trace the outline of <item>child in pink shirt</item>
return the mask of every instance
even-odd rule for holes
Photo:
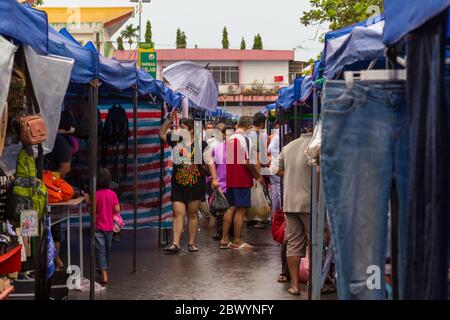
[[[96,243],[95,247],[96,251],[96,260],[97,270],[101,278],[99,282],[105,286],[108,282],[108,268],[110,264],[112,238],[115,227],[115,216],[120,216],[120,205],[116,193],[110,189],[111,179],[111,175],[108,169],[102,168],[98,170],[96,198],[96,226],[95,239]]]

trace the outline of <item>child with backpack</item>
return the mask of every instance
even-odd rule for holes
[[[95,244],[97,270],[100,277],[99,281],[102,285],[106,285],[108,282],[108,270],[110,265],[111,249],[113,233],[117,228],[115,221],[119,218],[121,209],[116,193],[110,189],[111,181],[112,180],[110,171],[105,168],[100,168],[98,172],[96,198],[96,221]]]

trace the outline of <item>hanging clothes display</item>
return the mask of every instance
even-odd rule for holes
[[[335,247],[337,273],[338,295],[339,299],[373,299],[380,300],[385,298],[384,286],[385,256],[389,200],[394,187],[398,194],[401,231],[400,254],[404,259],[406,239],[409,161],[409,137],[408,114],[406,103],[406,91],[405,82],[355,83],[351,89],[347,88],[345,81],[327,81],[324,86],[322,110],[322,123],[323,127],[321,165],[326,200]],[[374,268],[378,268],[380,279],[380,286],[369,288],[367,280]],[[406,268],[402,262],[400,270]]]
[[[449,129],[448,106],[445,101],[444,78],[445,48],[447,25],[447,13],[445,12],[425,24],[407,36],[408,76],[408,101],[410,109],[411,123],[411,156],[409,202],[409,214],[410,218],[408,246],[407,292],[406,299],[447,299],[447,285],[448,255],[446,244],[448,240],[449,201],[448,185],[449,165],[450,161],[449,152]]]
[[[57,56],[45,56],[39,55],[29,46],[24,46],[25,55],[33,87],[40,109],[40,113],[47,125],[47,138],[43,145],[45,155],[52,151],[56,137],[61,114],[61,106],[67,91],[74,62],[74,60]]]

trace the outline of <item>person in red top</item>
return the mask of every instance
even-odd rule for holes
[[[111,179],[111,175],[108,169],[102,167],[98,172],[98,176],[96,196],[96,220],[95,243],[95,247],[97,271],[98,271],[101,278],[99,282],[105,286],[108,282],[108,268],[110,264],[112,238],[114,227],[114,214],[120,214],[120,205],[116,193],[110,189]]]
[[[227,149],[227,188],[226,197],[230,206],[224,215],[223,220],[223,228],[222,239],[220,243],[220,249],[226,249],[230,248],[237,249],[251,248],[252,246],[246,243],[242,239],[242,234],[244,223],[244,217],[246,209],[251,207],[251,189],[253,186],[253,179],[262,180],[262,178],[256,169],[255,165],[250,163],[249,154],[249,149],[251,151],[250,140],[245,134],[252,125],[252,119],[247,116],[242,116],[239,121],[237,130],[230,138],[227,142],[226,151]],[[228,234],[232,224],[234,225],[234,242],[230,243]]]

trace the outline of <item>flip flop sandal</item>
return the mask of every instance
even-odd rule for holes
[[[294,296],[298,296],[300,295],[300,291],[293,291],[292,287],[291,289],[290,287],[288,290],[288,293]]]
[[[198,247],[194,244],[189,244],[188,247],[188,251],[191,252],[197,252],[199,251]]]
[[[277,282],[281,283],[285,283],[289,281],[288,277],[284,275],[280,275],[278,278]]]
[[[169,246],[164,249],[166,253],[177,253],[181,250],[180,249],[177,245],[173,244]]]
[[[218,248],[223,249],[230,249],[232,245],[232,242],[230,242],[227,244],[220,243],[220,247]]]
[[[233,244],[231,247],[233,249],[237,250],[246,249],[250,249],[254,247],[246,243],[244,243],[238,246]]]

